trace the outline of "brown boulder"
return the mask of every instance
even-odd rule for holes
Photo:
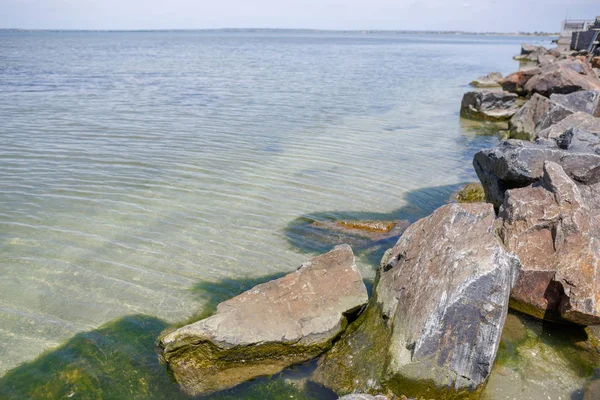
[[[594,198],[596,194],[594,188],[585,186],[581,189],[564,171],[559,164],[547,161],[544,165],[544,174],[539,184],[507,191],[499,216],[499,234],[508,250],[520,257],[522,267],[517,283],[511,294],[511,307],[536,317],[552,320],[563,320],[584,325],[600,324],[600,252],[598,231],[600,219]]]
[[[500,84],[503,90],[508,92],[515,93],[519,95],[525,95],[525,90],[524,88],[528,81],[534,76],[541,73],[541,69],[538,67],[523,69],[509,75],[500,82]]]
[[[538,93],[548,97],[554,93],[561,94],[566,94],[582,90],[600,90],[600,81],[589,64],[585,61],[568,59],[542,65],[540,73],[528,80],[524,87],[524,92],[529,94]]]
[[[244,293],[218,305],[216,314],[208,318],[164,334],[159,340],[158,349],[160,358],[166,362],[184,391],[191,395],[201,395],[228,388],[262,375],[271,375],[279,372],[288,366],[309,360],[319,355],[331,347],[332,341],[347,327],[347,316],[360,310],[368,299],[367,291],[355,263],[353,253],[349,245],[343,245],[302,265],[298,270],[283,277],[257,286]]]

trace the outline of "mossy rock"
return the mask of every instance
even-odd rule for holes
[[[457,202],[462,203],[472,203],[485,202],[485,193],[483,187],[480,183],[469,183],[460,190],[453,195],[453,197]]]

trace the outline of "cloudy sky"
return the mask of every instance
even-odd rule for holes
[[[571,18],[592,18],[600,13],[600,0],[255,0],[0,0],[0,28],[79,29],[182,29],[267,27],[272,28],[359,29],[427,29],[510,32],[519,31],[558,31],[562,20],[568,11]]]

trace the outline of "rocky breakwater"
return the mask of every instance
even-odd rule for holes
[[[567,58],[542,67],[523,87],[524,92],[532,96],[510,121],[510,136],[527,140],[507,140],[494,148],[481,151],[474,156],[474,166],[484,188],[486,199],[498,209],[498,232],[507,250],[519,256],[523,267],[511,296],[511,307],[541,319],[588,326],[600,324],[600,117],[600,83],[592,72],[589,63],[584,59]]]
[[[350,329],[321,360],[311,379],[341,394],[359,392],[442,398],[457,396],[469,397],[475,394],[487,377],[493,364],[507,311],[509,294],[519,271],[519,260],[505,251],[497,239],[494,229],[495,214],[492,205],[482,203],[446,205],[409,227],[392,250],[387,253],[378,272],[374,293],[366,310]]]
[[[356,267],[353,253],[350,246],[342,245],[304,264],[296,271],[279,279],[259,285],[240,295],[218,305],[216,314],[206,319],[164,334],[160,337],[157,347],[160,358],[166,363],[185,392],[191,395],[207,394],[230,387],[259,376],[277,373],[288,366],[312,359],[330,348],[333,340],[347,327],[349,317],[360,311],[368,299],[367,291],[360,274]]]

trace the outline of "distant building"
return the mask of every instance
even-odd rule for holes
[[[565,20],[563,23],[563,30],[568,29],[566,30],[572,29],[571,34],[570,49],[579,51],[584,50],[590,52],[598,49],[598,43],[600,39],[600,15],[593,21],[569,21]]]

